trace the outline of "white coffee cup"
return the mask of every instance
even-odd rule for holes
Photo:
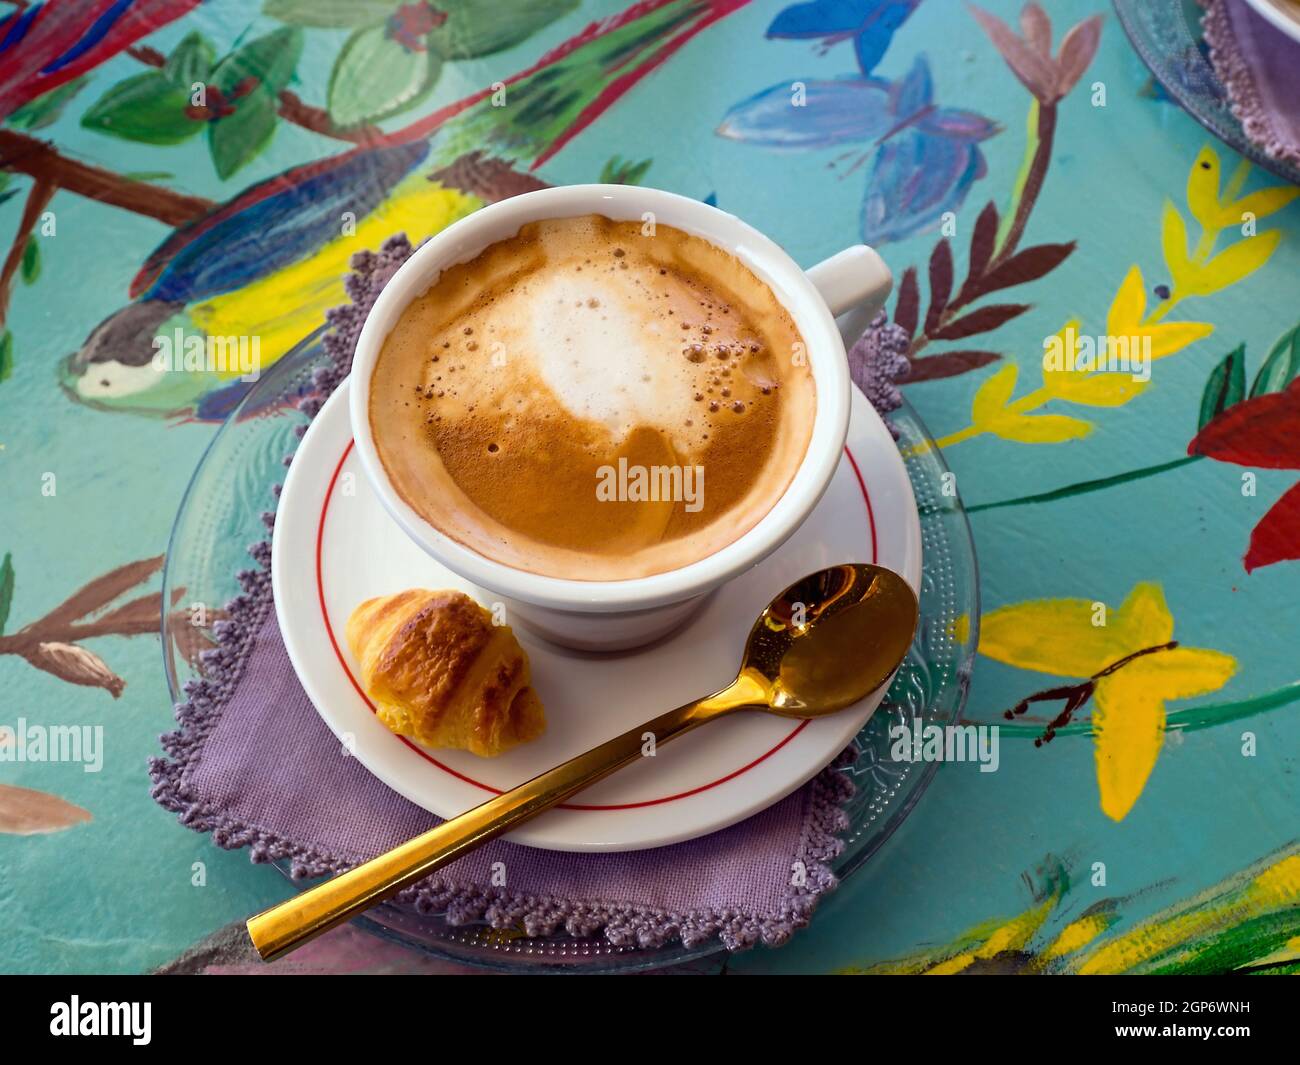
[[[851,393],[844,339],[859,335],[890,293],[893,277],[877,253],[865,245],[852,246],[804,272],[777,244],[731,214],[681,195],[633,186],[593,184],[551,188],[529,193],[485,207],[436,235],[415,252],[386,285],[367,318],[358,342],[351,375],[350,416],[357,453],[370,484],[403,531],[436,560],[505,603],[508,618],[561,645],[587,650],[622,650],[654,640],[681,624],[710,592],[760,562],[789,538],[819,502],[840,461],[849,423]],[[492,244],[514,236],[527,222],[589,214],[673,227],[702,238],[736,257],[767,285],[790,314],[805,343],[816,392],[816,415],[808,448],[787,491],[754,527],[715,553],[678,569],[634,579],[594,581],[563,579],[524,571],[491,559],[445,535],[419,515],[394,489],[378,456],[370,426],[370,382],[381,346],[407,306],[431,287],[445,268],[470,260]]]

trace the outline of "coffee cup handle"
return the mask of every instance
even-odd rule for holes
[[[807,270],[807,275],[821,295],[835,318],[846,345],[851,346],[862,334],[883,306],[892,289],[893,279],[890,269],[874,249],[865,245],[856,245],[845,249]]]

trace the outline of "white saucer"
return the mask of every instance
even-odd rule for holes
[[[342,636],[349,613],[363,600],[413,587],[459,588],[486,604],[496,599],[435,562],[404,535],[369,488],[352,447],[346,381],[327,402],[303,438],[283,487],[274,528],[272,574],[279,625],[297,675],[324,721],[372,773],[397,792],[440,817],[451,817],[675,705],[714,691],[733,678],[750,625],[772,595],[802,575],[827,565],[850,561],[875,562],[895,570],[919,590],[922,556],[920,527],[911,487],[896,446],[879,417],[855,387],[847,451],[820,505],[778,552],[713,595],[680,632],[647,648],[599,657],[561,649],[514,627],[532,663],[533,683],[544,704],[548,723],[544,736],[491,760],[460,751],[426,749],[392,733],[379,722],[357,683],[358,667]],[[568,851],[623,851],[672,844],[725,828],[777,802],[811,778],[849,744],[882,699],[883,691],[836,715],[808,723],[755,713],[736,715],[680,738],[509,835],[513,843]]]

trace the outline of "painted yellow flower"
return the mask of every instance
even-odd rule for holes
[[[1202,148],[1190,171],[1187,184],[1188,208],[1202,230],[1194,249],[1189,244],[1187,227],[1175,204],[1166,200],[1162,216],[1162,250],[1172,279],[1174,299],[1210,295],[1244,279],[1267,262],[1283,238],[1280,230],[1257,232],[1254,223],[1286,206],[1300,194],[1300,190],[1287,186],[1268,187],[1238,198],[1250,168],[1245,160],[1221,194],[1220,189],[1220,163],[1216,152],[1208,145]],[[1212,254],[1221,232],[1239,226],[1242,237],[1217,254]]]
[[[1191,212],[1204,231],[1217,233],[1225,228],[1263,219],[1288,205],[1300,195],[1300,188],[1290,185],[1270,186],[1238,198],[1240,188],[1249,172],[1249,164],[1245,159],[1226,189],[1220,194],[1221,170],[1219,156],[1208,143],[1200,151],[1189,173],[1186,191],[1186,199]]]
[[[1217,650],[1180,647],[1173,639],[1174,621],[1158,583],[1138,583],[1120,607],[1112,611],[1100,603],[1081,599],[1038,600],[1002,607],[981,620],[980,654],[1026,670],[1085,679],[1077,690],[1081,700],[1096,699],[1092,717],[1097,777],[1102,811],[1113,820],[1121,821],[1134,806],[1153,770],[1163,741],[1167,701],[1205,694],[1221,688],[1236,671],[1236,659]]]
[[[1008,362],[986,380],[977,391],[972,401],[971,432],[992,434],[1007,440],[1025,443],[1055,443],[1086,436],[1093,430],[1090,422],[1066,415],[1054,414],[1032,415],[1025,413],[1026,405],[1023,401],[1012,401],[1019,370],[1015,363]]]
[[[1135,263],[1125,276],[1112,302],[1107,319],[1107,334],[1112,337],[1149,338],[1151,359],[1155,360],[1171,355],[1213,332],[1213,324],[1201,322],[1182,322],[1158,323],[1155,316],[1148,318],[1146,314],[1146,289],[1140,269]]]
[[[1189,254],[1187,229],[1181,215],[1171,201],[1165,201],[1162,218],[1162,250],[1172,278],[1174,293],[1180,298],[1209,295],[1238,282],[1264,265],[1273,254],[1281,240],[1281,230],[1272,230],[1243,238],[1216,255],[1201,260]]]
[[[1098,356],[1129,356],[1130,364],[1149,355],[1153,361],[1178,353],[1213,332],[1212,323],[1164,320],[1186,298],[1210,295],[1238,282],[1268,262],[1280,243],[1281,231],[1256,232],[1254,224],[1300,197],[1300,189],[1278,185],[1240,196],[1252,166],[1244,159],[1220,193],[1219,158],[1211,147],[1202,147],[1188,174],[1187,188],[1188,208],[1201,229],[1193,248],[1183,216],[1173,202],[1165,202],[1161,222],[1161,245],[1173,288],[1166,299],[1148,309],[1146,284],[1140,266],[1131,264],[1111,301],[1103,337],[1081,338],[1078,319],[1072,318],[1044,347],[1067,341],[1071,329],[1074,339],[1108,345]],[[1120,407],[1145,391],[1150,381],[1135,379],[1131,372],[1112,372],[1111,358],[1104,370],[1052,365],[1043,359],[1043,386],[1015,397],[1019,370],[1006,363],[983,382],[974,399],[970,425],[940,438],[935,445],[944,448],[986,434],[1021,443],[1059,443],[1087,436],[1094,427],[1088,420],[1067,415],[1034,413],[1053,400],[1095,407]],[[1220,235],[1234,227],[1241,228],[1241,238],[1215,254]]]
[[[1074,361],[1064,361],[1058,368],[1045,354],[1043,376],[1044,387],[1052,398],[1087,406],[1114,407],[1125,404],[1144,390],[1148,382],[1137,378],[1132,373],[1104,372],[1078,368],[1080,340],[1080,320],[1072,317],[1045,346],[1045,353],[1056,351],[1074,354]],[[1127,338],[1133,334],[1122,334]]]

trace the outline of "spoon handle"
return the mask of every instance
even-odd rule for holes
[[[246,926],[255,949],[264,960],[274,960],[355,916],[470,851],[521,824],[643,755],[649,732],[656,747],[720,715],[756,702],[755,683],[741,680],[712,696],[684,705],[613,738],[371,860],[272,907],[249,919]]]

